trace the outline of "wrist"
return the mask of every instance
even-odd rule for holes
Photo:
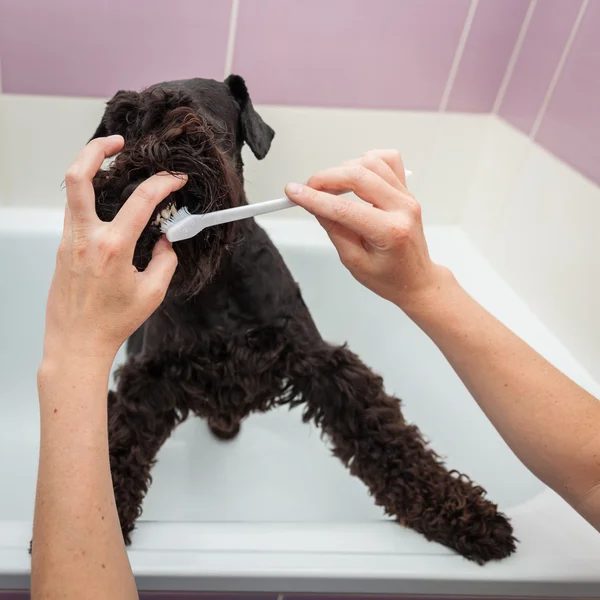
[[[47,331],[44,339],[43,356],[43,362],[47,364],[67,364],[71,362],[84,362],[102,364],[108,363],[112,364],[119,348],[102,340],[85,332],[77,334],[62,331],[58,333],[54,331]]]
[[[108,380],[114,358],[109,355],[103,356],[83,357],[77,354],[71,354],[67,352],[56,352],[45,352],[42,360],[38,368],[37,376],[38,388],[40,392],[40,399],[44,398],[41,391],[55,384],[65,384],[70,381],[95,379]]]
[[[449,268],[441,265],[434,264],[427,284],[411,294],[404,294],[393,302],[419,326],[432,318],[446,311],[460,285]]]

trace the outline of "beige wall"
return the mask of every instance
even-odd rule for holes
[[[406,166],[415,172],[408,185],[423,206],[427,225],[459,225],[493,266],[594,377],[600,382],[600,275],[600,188],[494,115],[263,106],[257,108],[277,133],[270,154],[262,161],[256,161],[250,152],[245,152],[247,194],[251,201],[261,201],[281,196],[286,182],[305,179],[317,170],[357,156],[372,147],[395,147],[402,151]],[[104,100],[0,94],[0,203],[13,206],[64,206],[64,193],[61,186],[65,170],[96,127],[103,110]],[[299,218],[305,214],[298,208],[290,212]]]

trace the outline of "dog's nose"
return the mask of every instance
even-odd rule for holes
[[[135,190],[135,189],[145,180],[141,179],[134,182],[128,184],[123,190],[121,194],[121,203],[125,203],[125,202],[131,195]]]

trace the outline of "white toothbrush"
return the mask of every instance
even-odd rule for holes
[[[161,230],[170,242],[176,242],[191,238],[208,227],[244,219],[298,206],[287,197],[277,199],[201,214],[191,214],[186,207],[181,208],[169,218],[161,223]],[[338,195],[348,193],[347,191],[329,192]],[[406,178],[412,174],[410,170],[405,170]]]

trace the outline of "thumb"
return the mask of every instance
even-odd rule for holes
[[[140,274],[143,281],[143,286],[151,293],[160,291],[162,295],[161,300],[165,295],[174,273],[177,266],[177,257],[170,243],[163,235],[154,246],[151,260],[143,273]]]

